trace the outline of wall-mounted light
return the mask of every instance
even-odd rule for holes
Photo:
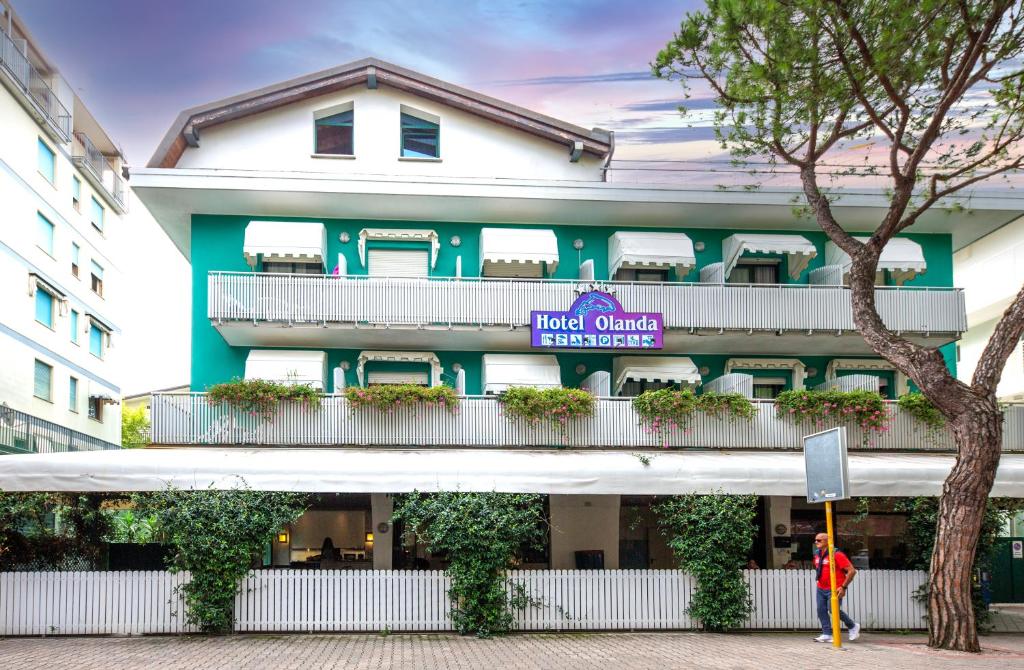
[[[350,365],[349,361],[341,361],[338,367],[342,368],[341,369],[346,371],[350,369]]]
[[[582,363],[580,363],[576,365],[575,370],[576,373],[581,375],[585,373],[587,369],[586,365]]]
[[[453,235],[450,239],[450,245],[453,247],[459,247],[461,244],[461,240],[460,236],[456,235]]]
[[[709,367],[705,366],[701,366],[698,371],[703,376],[709,375],[710,371]]]
[[[349,242],[351,238],[349,233],[347,232],[342,232],[339,236],[339,241],[344,244],[348,243]]]
[[[573,242],[573,248],[577,250],[582,250],[584,247],[584,243],[582,239],[577,238]]]
[[[287,544],[289,541],[289,537],[287,531],[282,531],[277,534],[277,541],[282,544]]]
[[[701,252],[705,250],[705,243],[702,241],[698,241],[694,243],[694,250],[698,252]]]
[[[365,535],[365,542],[368,543],[373,543],[374,541],[374,534],[371,532],[367,532]]]

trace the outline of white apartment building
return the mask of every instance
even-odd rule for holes
[[[122,294],[114,241],[123,233],[128,206],[123,155],[32,37],[6,0],[0,0],[0,187],[0,375],[0,452],[48,452],[117,448],[120,443],[120,384],[117,373],[118,301]]]

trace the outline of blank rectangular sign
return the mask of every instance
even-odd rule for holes
[[[847,452],[846,427],[840,427],[804,437],[804,448],[807,489],[807,502],[814,503],[846,499],[850,497]]]

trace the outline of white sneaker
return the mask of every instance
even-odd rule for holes
[[[859,623],[855,623],[853,627],[849,631],[849,640],[852,641],[859,639],[861,627]]]
[[[830,635],[822,634],[815,638],[814,639],[815,642],[825,643],[829,643],[833,642],[833,637]]]

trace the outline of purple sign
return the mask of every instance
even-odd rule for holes
[[[661,349],[663,345],[663,316],[659,313],[626,313],[613,295],[599,291],[593,291],[580,295],[567,312],[549,311],[531,311],[531,347],[547,348],[622,349]]]

